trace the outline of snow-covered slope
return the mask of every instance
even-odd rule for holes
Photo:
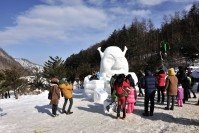
[[[17,100],[13,98],[13,94],[10,99],[0,99],[0,133],[124,133],[122,132],[131,133],[195,133],[199,133],[199,120],[198,105],[195,105],[198,99],[196,98],[190,98],[188,102],[181,107],[175,106],[175,109],[173,111],[169,110],[164,110],[165,105],[159,104],[155,104],[154,116],[146,117],[141,115],[144,111],[144,97],[137,97],[137,101],[136,103],[134,112],[126,115],[126,120],[116,119],[116,113],[112,111],[108,114],[104,113],[104,108],[103,104],[96,103],[84,97],[84,89],[78,89],[73,91],[73,105],[71,111],[74,113],[70,115],[62,114],[61,113],[64,102],[64,97],[60,97],[57,114],[58,112],[59,116],[57,117],[51,117],[51,111],[52,113],[51,105],[49,105],[48,94],[48,90],[38,95],[24,95],[20,96]],[[196,93],[198,98],[199,97],[199,93]],[[68,102],[66,108],[68,110]]]
[[[33,70],[33,72],[42,72],[43,70],[43,66],[33,63],[26,59],[22,58],[15,58],[15,61],[19,62],[24,68]]]

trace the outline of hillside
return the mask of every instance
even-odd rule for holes
[[[15,62],[15,59],[12,57],[6,52],[1,48],[0,49],[0,69],[9,69],[15,66],[22,67],[20,64],[20,62],[19,64],[16,60]]]
[[[12,57],[6,52],[1,48],[0,49],[0,69],[9,69],[15,66],[22,67],[25,69],[30,70],[33,72],[42,72],[43,70],[43,66],[33,63],[30,61],[26,59],[22,58],[16,58]]]
[[[23,65],[23,68],[32,70],[33,72],[37,71],[38,72],[42,72],[43,70],[43,66],[33,63],[30,61],[26,59],[22,58],[15,58],[15,62],[16,61],[21,64],[22,67]]]

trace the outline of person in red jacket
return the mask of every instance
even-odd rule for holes
[[[129,87],[129,85],[125,80],[125,75],[123,74],[119,74],[116,79],[114,84],[114,88],[116,92],[116,95],[118,99],[117,104],[118,102],[117,115],[117,119],[120,119],[120,113],[122,107],[123,115],[122,119],[124,119],[126,118],[126,100],[127,92],[126,87]]]
[[[156,76],[158,82],[157,91],[157,95],[158,93],[157,98],[157,103],[160,103],[160,96],[161,98],[161,104],[164,104],[165,96],[164,91],[165,83],[165,79],[167,75],[166,74],[164,70],[162,69],[160,69]]]

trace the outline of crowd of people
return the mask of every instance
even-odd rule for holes
[[[144,110],[143,115],[146,116],[152,116],[154,115],[154,111],[155,99],[157,99],[157,103],[164,105],[165,101],[167,106],[163,109],[168,110],[174,110],[175,104],[176,102],[178,107],[182,107],[188,100],[190,98],[197,98],[195,93],[192,89],[193,86],[196,81],[196,80],[192,75],[190,70],[188,70],[181,66],[179,66],[177,74],[174,70],[174,68],[170,68],[167,72],[160,68],[157,72],[153,73],[148,69],[147,68],[144,72],[140,71],[139,70],[138,78],[138,82],[137,84],[139,89],[138,96],[135,88],[135,84],[133,79],[131,75],[129,75],[125,76],[124,74],[114,75],[112,76],[110,84],[111,86],[111,93],[112,95],[116,95],[117,99],[117,114],[116,118],[119,119],[121,118],[124,119],[126,118],[126,113],[133,113],[136,102],[137,96],[144,97]],[[120,113],[122,110],[123,114],[120,118]],[[157,93],[157,98],[155,98],[156,96],[156,91]],[[191,92],[193,96],[194,97],[191,97]],[[198,98],[198,103],[196,104],[199,104],[199,100]],[[142,90],[144,90],[144,94],[143,92]]]
[[[117,113],[116,118],[119,119],[126,119],[126,113],[134,113],[134,108],[136,104],[137,96],[144,97],[144,109],[143,116],[154,116],[154,107],[156,102],[163,105],[166,102],[165,110],[174,110],[175,104],[176,102],[179,107],[183,107],[183,104],[185,104],[191,96],[192,92],[193,98],[197,98],[195,93],[192,88],[196,80],[192,75],[190,70],[186,70],[184,67],[180,66],[177,74],[172,67],[166,72],[161,68],[153,74],[148,68],[143,72],[139,70],[138,78],[138,82],[137,84],[139,88],[138,96],[135,88],[135,84],[134,80],[130,74],[126,75],[122,74],[117,74],[113,75],[110,81],[112,101],[111,104],[116,102],[117,106],[116,113]],[[63,107],[61,113],[72,114],[71,110],[73,103],[73,94],[72,90],[73,88],[72,84],[62,80],[59,81],[57,78],[53,77],[51,80],[51,89],[48,91],[51,93],[50,102],[52,106],[52,117],[58,116],[57,111],[60,95],[64,96],[64,102]],[[65,109],[68,101],[70,102],[67,111]],[[119,116],[122,110],[122,117]],[[199,98],[197,103],[199,105]],[[157,93],[157,99],[156,96],[156,91]],[[155,98],[157,100],[155,103]],[[109,106],[106,107],[109,109]],[[141,91],[144,90],[144,94],[143,91]]]

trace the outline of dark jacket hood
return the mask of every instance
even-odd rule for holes
[[[146,70],[145,73],[146,76],[151,76],[152,74],[150,70]]]

